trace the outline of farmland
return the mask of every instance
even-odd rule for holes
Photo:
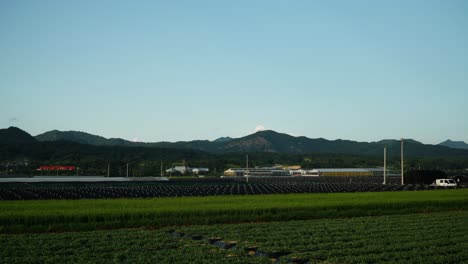
[[[466,251],[468,234],[468,188],[446,190],[340,193],[242,195],[119,199],[35,200],[0,201],[0,263],[273,263],[303,263],[468,263],[468,255]]]
[[[196,234],[203,237],[219,237],[225,240],[236,241],[236,246],[258,256],[280,258],[284,255],[283,260],[298,259],[314,263],[324,261],[332,263],[375,263],[379,262],[406,263],[416,262],[423,263],[461,263],[468,260],[468,240],[468,211],[446,213],[369,217],[312,221],[298,221],[255,224],[226,225],[199,227],[184,227],[177,231],[186,234]],[[442,223],[447,223],[447,227],[442,231],[440,227]]]
[[[430,190],[435,188],[427,185],[398,185],[399,178],[388,178],[388,185],[382,185],[382,177],[280,177],[275,178],[252,178],[248,183],[244,180],[218,179],[194,180],[173,180],[166,182],[128,182],[72,183],[0,183],[0,200],[36,200],[59,199],[90,199],[113,198],[136,198],[198,196],[241,195],[276,194],[299,193],[324,193],[402,191],[415,190]]]
[[[336,219],[325,219],[298,221],[217,225],[186,226],[174,229],[180,234],[185,233],[185,236],[177,236],[167,228],[153,230],[144,228],[62,233],[0,235],[0,259],[5,263],[195,263],[272,263],[271,258],[281,263],[360,263],[468,263],[468,222],[468,213],[464,211],[449,212]],[[216,237],[225,241],[234,241],[231,249],[224,249],[219,244],[212,244],[207,240]]]
[[[144,199],[110,199],[26,201],[4,201],[0,203],[0,232],[19,232],[32,231],[36,232],[53,231],[73,231],[146,226],[159,227],[177,225],[230,223],[249,222],[280,221],[384,215],[455,210],[468,210],[468,189],[457,189],[455,190],[446,190],[407,192],[336,193],[330,194],[284,194],[239,196],[179,197]]]

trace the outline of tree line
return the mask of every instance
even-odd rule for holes
[[[383,157],[372,155],[330,154],[288,154],[265,152],[267,153],[238,153],[216,154],[194,150],[166,148],[133,147],[111,146],[95,146],[63,141],[56,142],[39,142],[4,144],[0,144],[0,174],[10,174],[41,175],[36,169],[42,165],[72,165],[78,167],[78,175],[100,175],[105,176],[110,166],[110,176],[126,176],[128,163],[128,176],[159,176],[161,171],[183,162],[188,166],[195,167],[206,167],[210,169],[210,175],[221,175],[227,168],[246,167],[246,154],[249,154],[249,166],[299,165],[303,168],[344,168],[377,167],[383,166]],[[405,170],[442,170],[456,172],[465,171],[468,167],[468,157],[462,156],[450,156],[446,157],[411,157],[405,158]],[[387,165],[390,170],[398,171],[400,167],[400,156],[388,156]],[[58,175],[76,175],[76,171],[61,171]]]

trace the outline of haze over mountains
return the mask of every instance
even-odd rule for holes
[[[400,140],[383,140],[376,142],[359,142],[347,140],[329,140],[322,138],[313,139],[305,137],[296,137],[286,134],[276,132],[271,130],[261,131],[255,133],[241,138],[235,138],[223,137],[213,141],[205,140],[184,141],[176,142],[158,142],[154,143],[134,142],[117,138],[107,138],[83,132],[71,131],[62,131],[54,130],[38,135],[34,137],[22,130],[14,127],[6,129],[0,129],[0,143],[5,144],[15,142],[56,142],[65,141],[97,146],[139,147],[181,149],[202,151],[213,153],[228,153],[261,152],[292,154],[319,153],[331,153],[365,155],[382,155],[384,147],[387,147],[387,154],[396,156],[400,154]],[[412,156],[428,157],[435,156],[453,156],[468,155],[468,150],[463,147],[468,144],[461,142],[446,141],[438,145],[423,144],[415,140],[407,139],[405,142],[405,155]]]

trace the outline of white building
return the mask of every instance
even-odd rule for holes
[[[209,172],[209,168],[192,168],[192,173],[195,174],[199,175],[206,174]]]
[[[379,176],[383,175],[383,168],[318,168],[316,169],[310,170],[305,174],[302,176]]]
[[[191,174],[191,173],[199,175],[200,174],[206,174],[209,172],[209,168],[191,168],[187,166],[175,166],[172,168],[170,168],[166,170],[166,174]]]
[[[231,168],[225,171],[224,172],[224,176],[229,176],[233,177],[240,176],[251,176],[255,177],[268,176],[290,176],[290,172],[287,170],[282,169],[277,167],[256,167],[252,168]]]

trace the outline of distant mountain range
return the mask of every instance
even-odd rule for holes
[[[447,140],[443,142],[438,145],[449,147],[451,148],[462,149],[467,149],[468,151],[468,144],[463,141],[457,141]]]
[[[233,140],[233,138],[229,137],[221,137],[213,141],[216,142],[227,142]]]
[[[107,138],[83,132],[53,130],[33,137],[26,132],[16,127],[11,127],[7,129],[0,129],[0,143],[37,142],[57,142],[66,141],[89,145],[98,146],[137,147],[194,150],[215,153],[257,153],[262,152],[292,154],[310,154],[317,153],[365,155],[382,155],[384,146],[388,149],[386,154],[396,156],[400,154],[400,140],[383,140],[376,142],[359,142],[347,140],[329,140],[322,138],[313,139],[305,137],[296,137],[270,130],[257,132],[247,136],[239,138],[222,137],[213,141],[205,140],[183,141],[173,143],[169,142],[146,143],[142,142],[134,142],[117,138]],[[463,142],[446,141],[438,145],[425,144],[407,138],[404,142],[406,155],[420,157],[453,156],[468,155],[468,145]]]
[[[9,144],[34,142],[37,140],[36,139],[26,132],[18,128],[14,127],[10,127],[7,129],[0,129],[0,144]]]
[[[322,138],[313,139],[305,137],[296,137],[286,134],[280,133],[270,130],[257,132],[247,136],[239,138],[222,137],[214,141],[204,140],[185,141],[175,142],[160,142],[154,143],[134,142],[118,138],[107,138],[83,132],[71,131],[63,131],[53,130],[33,137],[19,128],[11,127],[7,129],[0,129],[0,142],[15,142],[38,141],[42,142],[57,141],[69,141],[84,144],[100,146],[138,147],[161,148],[184,149],[196,150],[214,153],[242,153],[265,152],[292,154],[319,153],[330,153],[364,155],[382,155],[384,146],[387,150],[388,155],[399,155],[400,151],[400,140],[384,140],[376,142],[359,142],[347,140],[329,140]],[[406,155],[423,157],[438,156],[468,155],[468,149],[455,148],[451,146],[444,145],[447,141],[438,145],[433,145],[423,144],[414,140],[408,139],[404,142]]]
[[[103,137],[83,132],[75,131],[64,131],[52,130],[39,135],[35,136],[35,139],[39,141],[70,141],[78,143],[85,144],[100,146],[134,146],[147,145],[144,143],[134,142],[118,138],[112,138],[108,139]]]
[[[211,168],[215,174],[228,168],[244,166],[245,154],[249,154],[249,159],[253,166],[270,166],[276,164],[299,165],[305,168],[347,167],[352,168],[382,166],[383,147],[387,147],[388,167],[399,168],[400,140],[383,140],[376,142],[359,142],[347,140],[328,140],[321,138],[313,139],[305,137],[296,137],[273,131],[261,131],[244,137],[236,138],[223,137],[212,141],[205,140],[147,143],[113,138],[109,139],[87,133],[73,131],[69,132],[51,131],[34,137],[19,128],[11,127],[7,129],[0,129],[0,168],[5,169],[10,165],[15,174],[30,173],[32,168],[46,164],[72,164],[80,167],[82,172],[91,175],[100,175],[105,173],[105,169],[110,165],[112,175],[121,175],[128,163],[133,169],[139,168],[158,176],[162,163],[165,168],[178,164],[183,164]],[[406,164],[411,168],[441,169],[468,169],[468,150],[436,145],[427,145],[407,138],[404,142]],[[30,164],[25,166],[20,164]]]

